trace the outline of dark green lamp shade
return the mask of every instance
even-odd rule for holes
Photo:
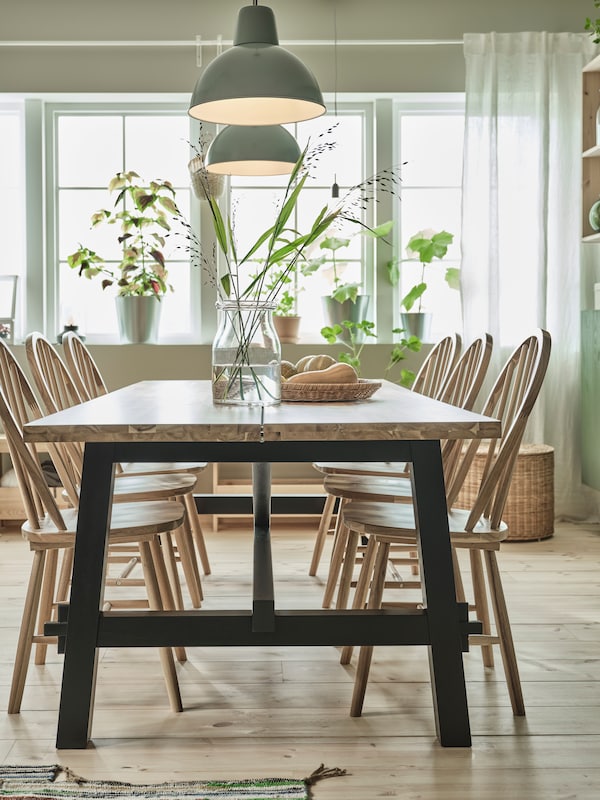
[[[326,111],[321,92],[313,74],[296,56],[279,46],[273,10],[265,6],[247,6],[240,9],[234,45],[216,58],[205,68],[194,89],[188,113],[193,117],[204,121],[232,125],[274,125],[308,120],[321,115]]]
[[[272,126],[227,126],[217,136],[210,145],[204,162],[208,172],[225,175],[275,175],[291,173],[300,155],[300,149],[294,137],[284,128],[278,125]]]

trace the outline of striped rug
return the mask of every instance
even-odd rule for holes
[[[313,796],[313,785],[322,779],[346,774],[344,770],[327,768],[322,765],[304,780],[281,778],[270,778],[227,781],[210,781],[205,780],[148,784],[136,784],[113,781],[87,780],[73,774],[69,769],[56,765],[26,766],[0,766],[0,797],[9,800],[215,800],[310,800]]]

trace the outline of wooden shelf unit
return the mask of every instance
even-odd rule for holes
[[[600,55],[584,66],[582,77],[583,104],[582,109],[582,233],[583,241],[591,242],[600,241],[600,233],[593,230],[589,222],[589,211],[594,202],[600,198],[600,144],[597,140],[596,131],[596,113],[600,104]]]

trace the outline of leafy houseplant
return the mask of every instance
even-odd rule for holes
[[[401,318],[404,330],[421,339],[426,338],[429,319],[423,310],[423,296],[427,289],[425,278],[426,265],[432,263],[434,259],[441,259],[446,255],[448,247],[453,242],[453,235],[445,231],[437,232],[431,229],[426,229],[418,232],[410,238],[406,248],[407,261],[419,260],[421,265],[420,280],[405,294],[399,303],[402,309]],[[390,281],[393,286],[397,285],[400,279],[400,272],[399,261],[390,261],[387,266]],[[446,268],[445,279],[450,288],[459,289],[459,270],[455,268]]]
[[[126,173],[119,172],[111,180],[108,186],[109,193],[118,192],[112,210],[101,209],[93,214],[91,220],[92,228],[102,224],[116,225],[118,229],[117,240],[122,249],[121,260],[113,267],[100,255],[83,245],[66,258],[70,267],[78,270],[80,276],[90,279],[101,275],[103,290],[116,283],[119,296],[152,296],[159,300],[171,288],[167,283],[167,273],[164,254],[165,236],[171,229],[171,221],[183,219],[175,201],[175,191],[169,181],[156,179],[145,186],[137,173],[131,171]]]
[[[94,213],[91,218],[92,228],[104,224],[115,225],[117,229],[117,241],[121,248],[121,261],[110,262],[88,247],[80,244],[78,249],[66,258],[70,268],[77,269],[80,276],[90,279],[101,276],[103,289],[116,284],[117,290],[116,305],[121,339],[130,342],[143,342],[156,340],[161,307],[158,301],[170,289],[164,255],[165,237],[170,231],[173,220],[181,220],[182,216],[175,202],[175,191],[169,181],[157,179],[145,184],[134,171],[119,172],[109,181],[108,189],[110,193],[117,193],[112,210],[102,209]]]
[[[348,246],[353,237],[330,236],[324,239],[319,245],[320,249],[326,252],[318,258],[312,259],[302,268],[303,274],[310,274],[326,264],[331,264],[333,275],[333,287],[331,293],[331,297],[338,302],[342,303],[348,300],[355,302],[360,294],[361,284],[357,282],[344,282],[339,268],[345,265],[344,260],[339,258],[338,251]],[[364,225],[354,235],[363,235],[374,239],[383,238],[389,234],[393,226],[393,222],[389,221],[372,228]]]
[[[366,337],[373,326],[366,318],[371,297],[360,293],[361,283],[342,281],[342,269],[345,264],[337,252],[350,245],[352,237],[331,236],[324,239],[320,244],[320,249],[326,252],[319,257],[311,260],[301,268],[304,274],[311,274],[323,266],[331,265],[333,276],[333,287],[330,295],[322,299],[325,317],[328,324],[324,330],[329,330],[333,327],[342,325],[337,334],[338,339],[351,348],[357,343],[364,344]],[[355,235],[363,235],[376,239],[385,237],[391,231],[393,223],[389,221],[373,228],[364,225]],[[354,323],[354,327],[347,327],[346,322]],[[329,341],[328,334],[322,334]]]

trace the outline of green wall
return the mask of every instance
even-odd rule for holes
[[[232,39],[238,9],[251,0],[104,0],[100,3],[68,0],[0,0],[0,42],[186,41],[193,43],[199,34],[204,40]],[[464,32],[545,30],[582,32],[586,16],[596,14],[591,0],[394,0],[337,0],[337,40],[440,39],[461,40]],[[184,47],[64,47],[0,47],[0,92],[191,92],[198,73],[195,45]],[[461,45],[382,47],[338,47],[338,91],[462,91],[464,87],[464,64]],[[280,40],[333,40],[333,0],[268,0],[276,15]],[[333,47],[294,47],[295,52],[313,69],[324,91],[333,91]],[[203,54],[208,61],[214,51]]]

